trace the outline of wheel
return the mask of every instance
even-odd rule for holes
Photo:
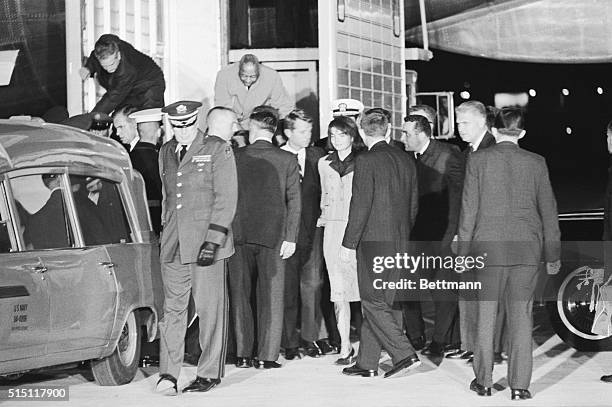
[[[141,331],[140,327],[137,323],[136,315],[132,311],[129,315],[123,328],[116,348],[110,356],[99,360],[91,360],[91,367],[95,381],[100,385],[105,386],[123,385],[131,382],[137,372],[140,355],[141,339]]]
[[[595,315],[595,311],[590,311],[593,283],[593,276],[589,274],[591,270],[587,265],[574,270],[561,279],[557,292],[557,301],[545,304],[553,327],[558,336],[571,346],[580,351],[597,351],[612,350],[612,336],[604,336],[592,333],[591,329]]]

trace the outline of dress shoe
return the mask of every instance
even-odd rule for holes
[[[337,365],[349,365],[354,361],[355,357],[355,352],[354,348],[351,348],[351,350],[349,354],[345,357],[341,357],[335,361],[336,366]]]
[[[304,347],[304,353],[308,356],[313,358],[317,358],[322,356],[322,352],[319,346],[316,342],[308,342]]]
[[[461,357],[461,359],[468,360],[473,359],[474,353],[471,351],[466,351]]]
[[[235,366],[238,368],[248,368],[252,367],[252,362],[250,358],[244,357],[237,357],[236,359]]]
[[[177,379],[169,374],[160,374],[158,382],[157,381],[155,392],[159,394],[169,396],[173,396],[177,395],[178,391],[177,384]]]
[[[301,354],[299,350],[300,349],[296,347],[294,348],[287,348],[286,347],[284,356],[286,360],[292,360],[296,358],[301,359]]]
[[[385,373],[384,378],[388,378],[402,371],[405,371],[413,369],[421,365],[421,362],[418,357],[414,354],[400,361],[393,366],[389,371]]]
[[[531,393],[528,390],[524,389],[511,389],[511,400],[522,400],[531,399],[532,397]]]
[[[477,379],[474,379],[470,384],[470,390],[471,390],[475,392],[480,396],[491,396],[491,389],[492,388],[481,385],[477,382]]]
[[[420,353],[423,355],[436,357],[440,357],[444,356],[444,345],[434,341],[433,341]]]
[[[252,363],[254,363],[254,367],[258,369],[267,369],[280,368],[283,366],[275,361],[267,361],[257,360]]]
[[[418,337],[413,339],[409,338],[412,345],[415,350],[416,351],[420,350],[424,348],[426,344],[426,339],[425,335],[422,335]]]
[[[605,375],[601,377],[600,380],[604,382],[611,383],[612,383],[612,375]]]
[[[329,340],[330,339],[325,338],[320,340],[316,342],[318,345],[323,355],[332,354],[339,354],[340,352],[339,347],[331,344]]]
[[[352,365],[354,366],[347,367],[342,370],[342,373],[346,375],[352,376],[373,377],[377,376],[378,374],[377,370],[374,370],[364,369],[360,367],[356,364]]]
[[[463,359],[463,356],[467,354],[469,354],[471,357],[471,352],[461,349],[457,349],[456,351],[447,353],[445,356],[446,358],[453,359]]]
[[[218,378],[215,379],[205,378],[197,376],[195,380],[193,381],[181,391],[184,393],[191,392],[206,392],[210,390],[217,385],[222,381]]]

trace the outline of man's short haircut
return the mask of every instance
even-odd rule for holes
[[[417,114],[412,114],[405,117],[404,121],[407,123],[414,123],[414,130],[417,134],[420,133],[424,133],[429,139],[432,135],[431,127],[427,118],[421,115]]]
[[[487,127],[490,129],[495,126],[495,121],[496,117],[500,110],[500,109],[497,108],[493,106],[486,106],[487,117],[486,119],[487,123]]]
[[[360,136],[356,122],[350,117],[345,116],[338,116],[333,119],[329,124],[327,133],[328,135],[326,143],[326,149],[329,151],[336,150],[331,142],[331,130],[335,128],[336,129],[349,135],[352,139],[352,150],[356,152],[360,151],[366,148],[365,144]]]
[[[298,119],[307,123],[312,123],[313,121],[312,117],[307,114],[304,110],[300,109],[294,109],[285,117],[284,122],[284,129],[294,130]]]
[[[480,116],[486,120],[487,115],[487,111],[485,105],[479,101],[471,100],[463,103],[456,107],[456,113],[458,114],[470,112]]]
[[[522,110],[520,107],[505,107],[499,111],[495,119],[494,127],[497,128],[498,132],[503,135],[513,136],[515,137],[519,135],[524,128],[524,122]]]
[[[380,113],[384,115],[387,119],[390,124],[392,121],[392,115],[390,111],[386,109],[379,107],[374,107],[376,108],[372,108],[365,111],[364,114],[365,115],[373,113]]]
[[[96,41],[94,49],[94,53],[98,60],[105,58],[119,51],[119,43],[120,39],[116,35],[110,34],[104,34]]]
[[[384,113],[376,111],[369,113],[364,113],[361,120],[361,127],[367,136],[372,137],[380,137],[384,138],[386,134],[389,125],[389,121]]]
[[[208,111],[206,118],[208,119],[214,111],[215,112],[230,112],[235,114],[234,110],[230,108],[223,106],[215,106]]]
[[[278,125],[279,119],[278,110],[270,106],[263,105],[255,108],[253,110],[249,117],[250,121],[256,122],[261,129],[266,130],[272,133],[276,131]]]
[[[118,116],[122,115],[126,116],[126,118],[131,114],[135,112],[141,110],[134,106],[126,105],[117,110],[116,110],[112,113],[112,117],[113,119],[117,117]]]
[[[427,118],[432,124],[433,125],[435,125],[436,117],[436,111],[431,106],[423,104],[418,104],[410,107],[407,112],[408,116],[413,115],[418,115],[420,111],[421,112],[424,113]]]
[[[241,57],[241,58],[239,62],[239,66],[241,67],[246,64],[253,64],[257,66],[258,66],[260,62],[259,61],[257,57],[253,54],[246,54]]]

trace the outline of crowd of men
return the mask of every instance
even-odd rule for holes
[[[326,307],[323,235],[319,162],[332,156],[312,140],[313,119],[305,112],[294,108],[277,72],[260,64],[253,54],[219,71],[215,87],[215,106],[206,114],[206,133],[197,127],[201,102],[183,100],[163,107],[164,78],[155,62],[112,34],[100,37],[82,73],[84,79],[92,74],[107,91],[93,112],[111,115],[117,136],[129,151],[133,164],[145,180],[154,230],[161,233],[161,258],[165,300],[161,323],[160,374],[156,391],[165,395],[178,395],[177,381],[184,356],[189,298],[192,294],[199,319],[199,343],[202,351],[197,366],[197,377],[182,392],[206,392],[220,383],[229,346],[239,368],[278,369],[281,349],[286,360],[329,353],[339,353],[333,317]],[[537,271],[542,261],[552,275],[560,269],[560,237],[556,206],[544,158],[520,148],[518,142],[525,134],[521,109],[506,107],[492,116],[481,102],[467,101],[455,109],[459,134],[468,145],[463,152],[456,146],[433,138],[437,113],[427,105],[413,106],[404,120],[401,140],[392,139],[392,114],[381,107],[365,110],[359,101],[338,101],[333,115],[351,117],[367,149],[355,154],[350,207],[339,255],[347,264],[356,258],[362,323],[356,317],[352,323],[359,326],[359,352],[342,355],[337,364],[352,364],[341,371],[348,376],[376,376],[382,350],[390,355],[394,366],[383,376],[396,377],[420,365],[417,350],[428,356],[473,360],[475,378],[468,387],[482,397],[491,395],[493,365],[507,356],[511,399],[528,399],[532,365],[531,314]],[[430,290],[435,306],[433,337],[427,343],[420,301],[399,301],[395,289],[380,290],[373,288],[365,242],[392,242],[394,252],[410,252],[416,240],[426,245],[418,249],[434,255],[466,255],[489,250],[492,254],[483,273],[465,273],[457,279],[476,278],[486,289],[467,296],[452,290]],[[162,114],[166,115],[173,137],[160,147]],[[446,276],[442,270],[434,270],[439,279]],[[511,242],[529,242],[528,247]]]

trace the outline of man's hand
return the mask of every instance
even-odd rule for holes
[[[458,235],[455,234],[450,245],[450,248],[453,254],[457,254],[458,246]]]
[[[547,273],[550,275],[556,275],[559,271],[561,266],[561,262],[562,261],[558,260],[553,262],[548,262],[546,263]]]
[[[343,262],[347,263],[349,262],[356,257],[356,253],[354,249],[349,249],[343,246],[341,246],[339,256],[340,254],[340,260]]]
[[[197,259],[197,266],[209,266],[213,264],[215,255],[219,245],[211,242],[204,242],[200,248]]]
[[[283,241],[280,250],[280,255],[283,260],[287,259],[292,256],[295,252],[296,248],[296,243],[291,242]]]
[[[85,67],[81,67],[79,70],[79,75],[83,81],[84,81],[90,77],[91,73],[88,68]]]

